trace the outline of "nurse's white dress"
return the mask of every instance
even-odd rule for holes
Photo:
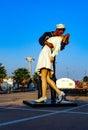
[[[50,37],[47,41],[53,44],[54,47],[51,51],[51,47],[50,49],[47,45],[44,46],[39,55],[38,62],[36,68],[36,73],[39,74],[40,74],[40,70],[43,68],[45,68],[51,70],[51,71],[53,75],[53,63],[50,62],[50,58],[51,56],[55,57],[58,53],[60,50],[60,49],[62,38],[57,36],[53,36],[55,37]],[[51,52],[52,50],[52,54]]]

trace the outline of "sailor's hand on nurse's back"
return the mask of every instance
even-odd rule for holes
[[[51,55],[50,60],[51,63],[54,62],[54,56],[53,58]]]
[[[49,47],[49,48],[53,48],[54,47],[52,43],[46,41],[43,43]]]

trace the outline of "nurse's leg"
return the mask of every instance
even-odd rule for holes
[[[44,68],[42,69],[41,70],[41,75],[42,87],[42,97],[46,97],[47,85],[47,78],[48,70]]]

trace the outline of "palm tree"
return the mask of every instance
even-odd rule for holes
[[[1,64],[3,63],[0,63],[0,79],[2,79],[6,77],[7,75],[5,67]]]
[[[18,85],[24,83],[23,81],[25,81],[26,84],[30,79],[30,75],[27,69],[25,68],[19,68],[17,69],[13,72],[14,77],[13,75],[13,77],[16,82]]]

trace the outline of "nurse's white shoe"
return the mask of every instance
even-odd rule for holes
[[[38,103],[46,102],[47,98],[48,97],[42,97],[36,100],[34,101]]]

